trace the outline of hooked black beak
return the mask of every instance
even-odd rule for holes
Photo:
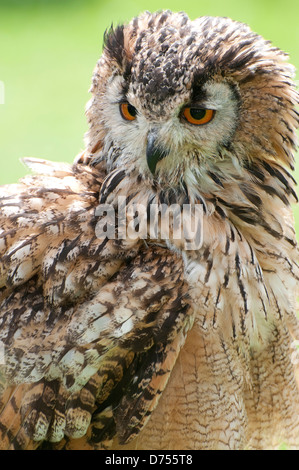
[[[169,154],[169,150],[164,148],[159,144],[157,142],[157,133],[154,131],[150,131],[147,137],[147,142],[146,153],[147,163],[150,170],[153,175],[155,174],[156,167],[157,163],[167,156]]]

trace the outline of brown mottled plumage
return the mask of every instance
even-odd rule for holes
[[[1,449],[31,449],[42,447],[57,449],[210,449],[275,448],[284,442],[291,448],[299,448],[299,393],[295,377],[292,342],[299,339],[296,300],[299,274],[298,255],[291,206],[297,199],[292,175],[298,115],[295,109],[298,98],[292,81],[293,69],[286,61],[286,55],[245,26],[229,19],[204,17],[191,22],[185,14],[168,12],[146,13],[106,34],[103,54],[96,67],[87,114],[90,127],[86,139],[86,149],[72,166],[31,159],[26,161],[35,174],[0,189],[0,338],[6,355],[1,367],[0,444]],[[161,227],[153,239],[148,225],[145,236],[109,237],[99,236],[98,223],[108,215],[97,211],[105,204],[117,210],[116,231],[121,234],[120,199],[130,211],[142,204],[148,212],[157,204],[184,206],[198,204],[202,209],[202,244],[195,249],[186,249],[186,234],[178,240],[171,231],[167,240]]]

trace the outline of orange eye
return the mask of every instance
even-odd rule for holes
[[[120,104],[120,111],[122,116],[125,120],[132,121],[136,119],[137,111],[135,107],[126,102],[124,102]]]
[[[202,125],[207,123],[211,121],[214,116],[215,112],[214,110],[191,107],[185,107],[183,111],[183,115],[184,117],[189,123],[197,125]]]

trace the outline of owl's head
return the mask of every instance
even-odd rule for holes
[[[91,162],[105,164],[109,170],[119,167],[150,182],[154,180],[163,185],[177,186],[182,182],[192,185],[204,179],[206,172],[212,169],[232,166],[236,169],[256,160],[279,160],[285,164],[292,166],[298,115],[294,108],[297,97],[291,78],[294,72],[293,67],[286,63],[286,55],[249,29],[246,25],[225,18],[201,17],[192,22],[186,14],[165,11],[152,14],[147,12],[134,19],[127,25],[112,29],[105,34],[104,49],[93,76],[92,97],[88,105],[87,112],[90,128],[86,138],[88,154]]]

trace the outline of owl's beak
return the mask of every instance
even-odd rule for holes
[[[148,133],[147,140],[146,155],[148,167],[153,175],[155,174],[156,168],[157,163],[167,156],[169,154],[169,150],[165,148],[158,143],[157,142],[157,130],[153,130]]]

